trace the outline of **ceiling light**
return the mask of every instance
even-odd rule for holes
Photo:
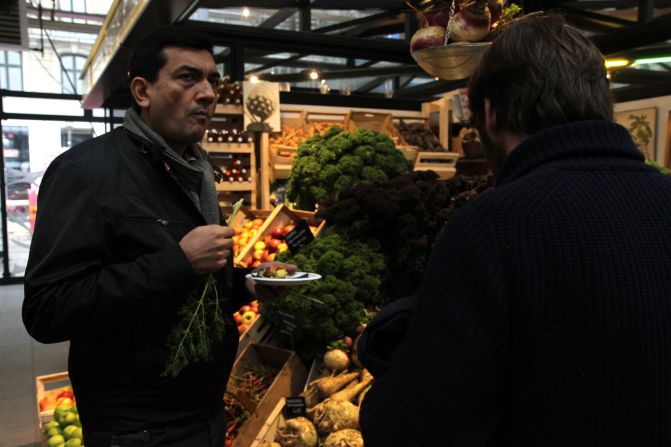
[[[249,77],[249,81],[252,83],[259,83],[259,79],[257,75],[252,75]]]
[[[667,63],[671,62],[671,56],[667,56],[663,57],[659,57],[651,58],[639,59],[635,60],[634,64],[637,65],[650,64],[663,63]]]
[[[630,61],[626,59],[606,59],[605,64],[606,68],[610,69],[613,68],[625,67],[629,65],[630,65]]]
[[[250,12],[249,8],[245,7],[242,10],[242,16],[246,18],[250,16]]]
[[[316,70],[312,70],[309,74],[309,78],[312,80],[317,80],[319,79],[319,75]]]

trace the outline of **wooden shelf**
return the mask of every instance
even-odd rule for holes
[[[253,143],[215,143],[203,142],[202,146],[207,152],[212,153],[219,153],[242,154],[249,154],[253,153],[254,149]]]
[[[228,192],[232,191],[236,192],[255,191],[255,186],[253,181],[246,181],[240,182],[236,181],[234,182],[227,181],[216,184],[216,190],[219,192]]]
[[[243,113],[243,105],[220,104],[216,104],[215,114],[240,115],[244,114]]]

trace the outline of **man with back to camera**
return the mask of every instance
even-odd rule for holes
[[[468,85],[470,105],[496,179],[496,187],[463,206],[447,223],[434,248],[406,336],[396,350],[388,369],[377,377],[361,408],[361,425],[366,447],[411,446],[646,447],[671,445],[671,234],[671,178],[648,166],[625,128],[613,122],[613,106],[602,55],[589,39],[554,15],[511,23],[485,54]]]
[[[222,446],[225,434],[222,396],[237,349],[238,333],[231,314],[256,293],[261,298],[279,298],[284,292],[245,281],[245,270],[233,268],[231,253],[233,230],[224,226],[214,185],[214,168],[199,145],[214,112],[219,76],[212,53],[212,42],[200,32],[186,26],[156,29],[138,44],[130,64],[130,88],[135,104],[127,111],[123,127],[70,149],[53,161],[44,177],[39,194],[37,222],[26,275],[23,317],[28,332],[38,341],[49,343],[70,340],[69,370],[84,431],[85,446]],[[226,323],[223,341],[215,348],[211,362],[192,362],[174,378],[162,374],[169,360],[168,336],[181,318],[176,312],[190,294],[201,290],[205,275],[214,273]],[[296,266],[283,264],[291,272]]]

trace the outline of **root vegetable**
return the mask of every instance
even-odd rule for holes
[[[358,405],[360,408],[367,392],[371,389],[372,385],[370,385],[360,393],[359,396],[357,405]]]
[[[503,0],[488,0],[487,5],[489,9],[491,17],[490,22],[492,27],[498,26],[500,20],[503,12]]]
[[[365,380],[363,380],[360,382],[354,382],[349,385],[344,389],[338,392],[333,394],[329,399],[333,400],[354,401],[359,394],[368,386],[373,382],[373,378],[369,373]]]
[[[348,401],[328,399],[313,409],[313,420],[319,432],[325,434],[348,428],[357,428],[359,424],[359,411],[358,407]]]
[[[344,371],[349,366],[350,362],[348,355],[343,351],[339,349],[334,349],[325,353],[323,360],[324,364],[327,368],[336,372]]]
[[[445,27],[437,26],[430,26],[422,28],[415,32],[411,40],[410,46],[411,52],[425,48],[444,45],[445,33]]]
[[[326,439],[322,447],[364,447],[363,439],[361,434],[358,430],[352,429],[344,429],[330,434]]]
[[[341,374],[335,377],[327,377],[316,380],[308,384],[307,389],[302,395],[306,400],[306,404],[308,408],[315,406],[322,400],[327,398],[350,383],[355,380],[358,374],[357,372]]]
[[[314,424],[306,418],[302,417],[299,417],[286,420],[284,424],[278,429],[278,433],[275,440],[283,447],[316,447],[318,442],[318,436]]]
[[[478,42],[485,38],[490,31],[491,15],[490,11],[487,5],[487,0],[476,0],[466,5],[459,13],[456,13],[453,17],[450,26],[450,38],[456,42]]]

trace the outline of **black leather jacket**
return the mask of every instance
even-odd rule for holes
[[[26,274],[23,319],[28,332],[38,341],[46,343],[70,341],[69,371],[84,429],[104,431],[133,431],[207,417],[219,403],[237,350],[238,333],[231,315],[241,304],[250,299],[244,285],[244,271],[232,268],[232,257],[227,266],[216,274],[221,294],[226,300],[226,318],[230,325],[212,363],[190,365],[175,379],[160,377],[168,357],[166,338],[178,319],[176,310],[203,279],[195,275],[177,242],[194,227],[205,224],[200,212],[168,173],[156,146],[120,127],[107,134],[74,147],[55,159],[46,172],[39,193],[37,221]]]

